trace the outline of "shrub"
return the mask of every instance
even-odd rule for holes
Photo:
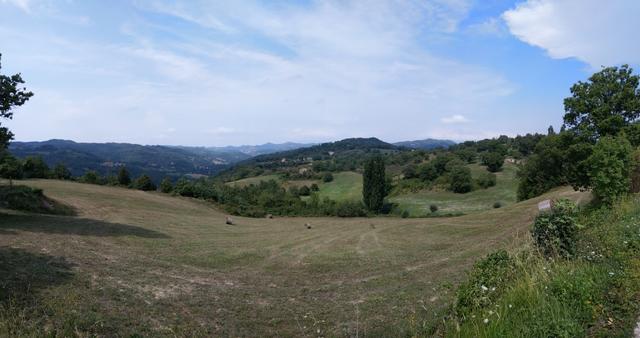
[[[500,208],[502,207],[502,203],[498,201],[497,201],[493,204],[493,208]]]
[[[487,152],[482,154],[481,159],[483,165],[487,166],[487,170],[491,172],[496,172],[501,170],[505,159],[504,155],[497,152]]]
[[[326,183],[333,181],[334,177],[333,177],[332,173],[328,172],[326,173],[324,173],[322,177],[322,181]]]
[[[117,179],[118,184],[124,186],[128,186],[131,184],[131,180],[130,175],[127,169],[124,166],[119,168]]]
[[[560,199],[555,201],[551,211],[541,213],[536,217],[532,231],[534,241],[539,249],[547,256],[559,255],[565,257],[573,255],[575,248],[575,240],[577,232],[576,213],[576,205],[572,201],[565,199]]]
[[[10,209],[32,212],[52,214],[73,215],[74,211],[71,207],[61,204],[44,196],[42,189],[28,187],[26,186],[0,186],[0,206]]]
[[[480,187],[484,189],[495,186],[497,181],[495,173],[485,172],[481,174],[480,174],[478,178],[476,180],[476,184]]]
[[[410,215],[408,211],[406,210],[405,210],[401,213],[401,217],[404,218],[408,218]]]
[[[363,203],[362,202],[348,201],[345,201],[336,203],[335,210],[335,215],[339,217],[362,217],[367,215],[367,212]]]
[[[305,186],[300,187],[299,191],[299,195],[302,196],[309,196],[311,191],[309,187],[305,185]]]
[[[144,174],[139,177],[138,177],[134,183],[134,187],[139,190],[146,191],[151,191],[156,190],[156,186],[155,185],[149,176],[145,174]]]
[[[437,205],[433,204],[431,204],[430,207],[429,206],[431,212],[433,213],[437,212],[439,208],[438,207]]]
[[[26,178],[47,178],[49,175],[49,168],[40,155],[35,157],[27,157],[23,164],[23,173]]]
[[[67,168],[65,165],[60,163],[55,166],[53,172],[53,178],[61,180],[67,180],[71,178],[71,173]]]
[[[466,193],[472,191],[472,179],[471,172],[469,168],[465,166],[456,166],[450,169],[449,175],[450,181],[449,189],[456,193]]]
[[[171,180],[167,177],[165,177],[161,182],[160,187],[160,191],[164,193],[171,193],[173,190],[173,186]]]
[[[85,172],[85,173],[80,179],[81,182],[91,184],[99,184],[100,182],[100,177],[96,171],[90,170]]]
[[[318,192],[319,190],[319,186],[315,183],[313,183],[310,188],[311,191],[314,192]]]
[[[617,137],[604,137],[600,139],[593,149],[593,152],[587,161],[589,168],[590,183],[593,188],[594,195],[602,202],[607,205],[611,205],[614,201],[629,191],[631,182],[630,176],[633,162],[632,159],[632,149],[628,140],[623,136]]]

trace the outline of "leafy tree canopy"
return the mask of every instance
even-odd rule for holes
[[[12,119],[13,115],[13,108],[21,106],[29,100],[33,95],[33,93],[26,90],[22,85],[24,81],[19,73],[10,76],[0,74],[0,118]],[[13,134],[6,127],[2,127],[0,121],[0,149],[6,149],[9,143],[13,138]],[[1,58],[2,54],[0,54],[0,71],[1,69]]]
[[[572,96],[565,99],[564,104],[566,113],[564,117],[565,126],[572,128],[580,135],[594,142],[601,136],[616,135],[626,126],[640,118],[640,92],[638,88],[640,81],[640,76],[633,74],[633,69],[626,65],[619,67],[607,67],[594,74],[585,82],[580,81],[571,87]]]

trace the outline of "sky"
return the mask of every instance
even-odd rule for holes
[[[558,129],[562,123],[564,97],[570,96],[570,86],[605,66],[628,64],[637,68],[640,63],[640,44],[636,43],[640,25],[640,0],[359,0],[293,1],[271,0],[110,1],[90,0],[0,0],[0,49],[3,75],[20,72],[35,96],[15,113],[14,119],[6,123],[20,141],[67,139],[83,142],[123,142],[149,144],[215,146],[277,142],[325,142],[351,137],[376,137],[389,142],[430,138],[469,140],[546,131],[550,124]]]

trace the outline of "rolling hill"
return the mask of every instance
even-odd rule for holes
[[[438,148],[447,148],[456,144],[456,142],[450,140],[430,139],[426,139],[422,140],[406,141],[392,143],[397,146],[404,147],[412,149],[417,149],[430,150]]]
[[[461,217],[424,219],[378,218],[286,218],[264,219],[234,217],[236,226],[225,225],[225,215],[207,202],[155,193],[53,180],[33,180],[20,183],[43,189],[48,197],[76,209],[77,217],[28,214],[4,210],[0,221],[0,260],[18,262],[3,266],[0,275],[1,297],[5,289],[19,301],[11,303],[7,298],[0,297],[0,327],[11,328],[14,336],[69,336],[357,336],[397,336],[408,318],[426,306],[431,314],[446,309],[453,296],[451,289],[478,258],[498,248],[520,245],[537,211],[536,203],[542,199],[561,196],[577,199],[589,194],[563,187],[541,197],[499,209]],[[442,319],[435,315],[432,320],[437,323]]]
[[[231,164],[248,158],[248,155],[238,152],[217,152],[200,148],[185,148],[155,145],[147,146],[124,143],[81,143],[65,140],[50,140],[41,142],[13,142],[10,146],[11,153],[20,158],[31,156],[41,156],[50,167],[61,162],[68,167],[74,176],[79,176],[88,170],[94,170],[103,175],[115,174],[119,167],[124,165],[135,176],[145,173],[152,177],[156,182],[167,176],[176,178],[185,175],[213,175],[226,168]]]

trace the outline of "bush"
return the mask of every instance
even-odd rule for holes
[[[430,207],[429,206],[431,212],[433,213],[437,212],[439,208],[438,207],[437,205],[433,204],[431,204]]]
[[[67,180],[71,178],[71,173],[64,164],[58,164],[54,167],[53,174],[53,178],[61,180]]]
[[[493,204],[493,208],[500,208],[502,207],[502,203],[498,201]]]
[[[313,183],[310,188],[311,191],[314,192],[318,192],[319,190],[319,186],[315,183]]]
[[[100,177],[96,171],[90,170],[85,172],[85,173],[80,179],[81,182],[91,184],[99,184],[100,182]]]
[[[23,173],[26,178],[47,178],[49,175],[49,168],[40,155],[35,157],[27,157],[23,164]]]
[[[173,190],[173,186],[171,180],[167,177],[165,177],[161,182],[160,187],[160,191],[164,193],[171,193]]]
[[[0,206],[5,208],[24,211],[50,214],[73,215],[74,211],[71,207],[61,204],[44,196],[42,189],[28,187],[26,186],[0,186]]]
[[[555,201],[551,211],[541,213],[536,217],[532,231],[532,236],[537,247],[547,256],[551,256],[558,255],[564,257],[568,257],[574,254],[576,237],[578,227],[576,221],[576,205],[572,201],[565,199],[560,199]]]
[[[602,202],[607,205],[611,205],[615,200],[627,193],[630,189],[631,182],[632,158],[632,149],[628,140],[623,136],[617,137],[604,137],[600,139],[593,149],[593,152],[587,161],[589,168],[590,183],[593,188],[594,195]]]
[[[504,163],[505,157],[501,154],[497,152],[487,152],[482,154],[481,159],[483,165],[487,166],[487,170],[491,172],[496,172],[501,170]]]
[[[471,172],[469,168],[465,166],[456,166],[451,168],[449,173],[450,183],[449,189],[456,193],[466,193],[471,191],[473,186]]]
[[[404,218],[408,218],[410,215],[408,211],[406,210],[405,210],[401,213],[401,217]]]
[[[328,172],[326,173],[324,173],[322,177],[322,181],[326,183],[333,181],[334,177],[333,177],[332,173]]]
[[[305,185],[305,186],[300,187],[299,191],[299,195],[302,196],[309,196],[311,191],[309,187]]]
[[[139,177],[138,177],[134,183],[134,187],[139,190],[146,191],[151,191],[156,190],[156,186],[148,175],[144,174]]]
[[[362,217],[367,215],[367,210],[362,202],[346,201],[336,203],[335,210],[335,215],[339,217]]]
[[[481,174],[480,174],[478,178],[476,180],[476,184],[480,187],[484,189],[495,186],[497,181],[495,173],[485,172]]]

